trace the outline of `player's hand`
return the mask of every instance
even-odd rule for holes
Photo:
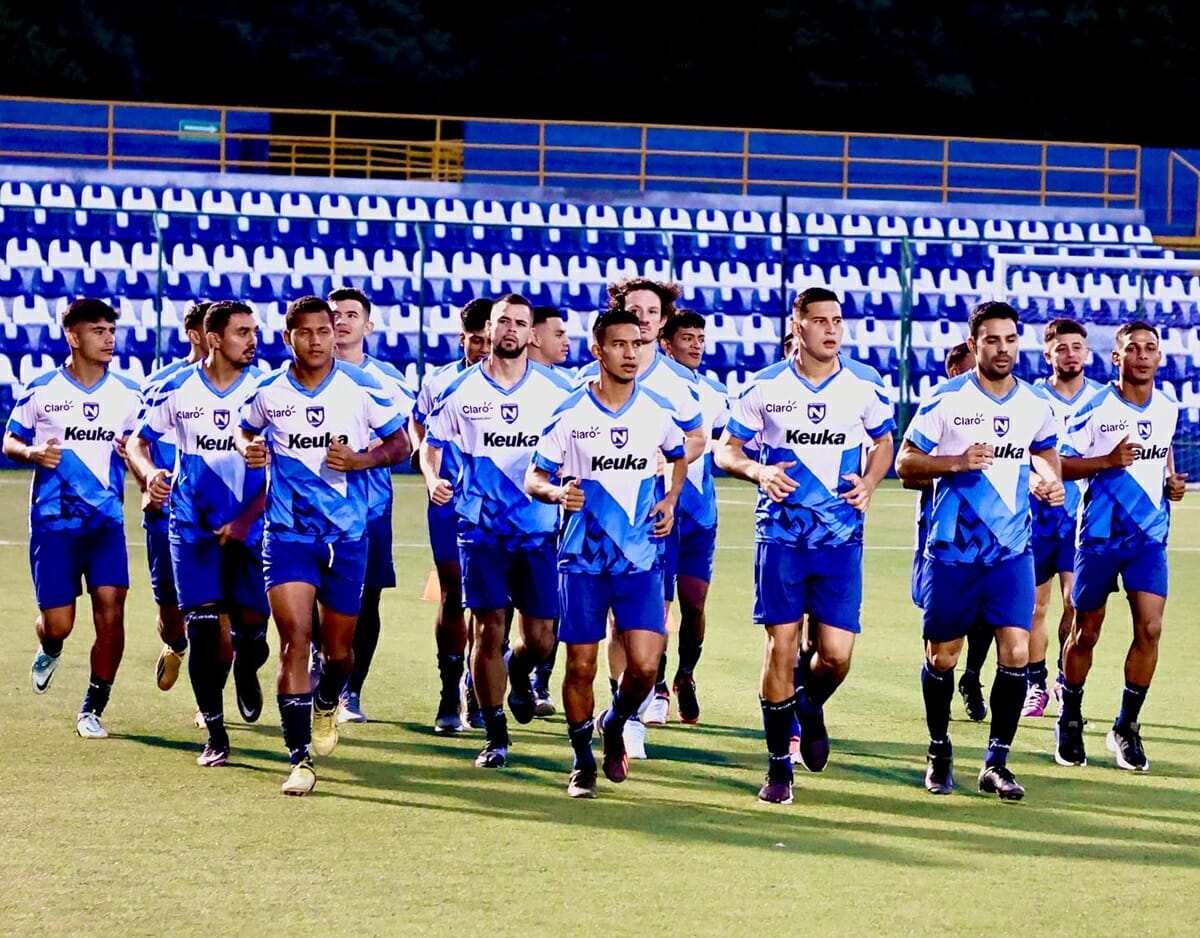
[[[1060,480],[1051,478],[1052,479],[1040,479],[1033,493],[1036,497],[1053,507],[1057,507],[1063,505],[1065,501],[1065,488]]]
[[[875,488],[855,472],[841,475],[842,480],[852,483],[851,489],[839,496],[858,511],[865,512],[869,506]]]
[[[1184,497],[1186,490],[1186,481],[1188,477],[1188,473],[1174,473],[1167,476],[1166,483],[1166,493],[1169,500],[1174,501],[1180,501]]]
[[[161,510],[170,496],[172,481],[172,475],[167,469],[158,468],[147,480],[146,493],[152,506]]]
[[[232,541],[244,543],[248,536],[254,521],[248,521],[238,518],[227,523],[213,533],[218,537],[219,545],[223,547]]]
[[[249,468],[254,469],[264,469],[269,465],[270,455],[265,441],[260,437],[250,442],[245,448],[244,457]]]
[[[54,469],[58,466],[62,458],[62,451],[60,447],[60,440],[53,438],[37,445],[28,447],[27,454],[30,461],[43,468]]]
[[[430,500],[434,505],[439,507],[444,506],[450,502],[453,496],[453,486],[446,479],[438,479],[434,486],[429,488],[429,494]]]
[[[563,485],[559,487],[558,502],[566,512],[576,512],[582,509],[585,499],[585,493],[579,486],[576,478],[570,478]]]
[[[362,465],[359,454],[346,444],[338,440],[334,440],[330,445],[327,452],[326,463],[331,470],[342,472],[354,471],[360,469]]]
[[[962,472],[973,471],[982,471],[990,468],[994,461],[994,448],[989,444],[977,443],[970,446],[960,457],[958,471]]]
[[[1133,465],[1137,457],[1137,453],[1143,448],[1141,443],[1131,442],[1127,434],[1109,454],[1108,458],[1110,467],[1115,468],[1125,468]]]
[[[127,444],[128,436],[123,436],[116,439],[114,446],[118,457],[124,460],[127,458]]]
[[[650,517],[654,524],[652,533],[655,538],[664,538],[671,532],[674,523],[675,501],[670,498],[664,498],[658,502],[651,508]]]
[[[795,466],[796,461],[787,461],[764,467],[761,472],[759,479],[759,486],[772,500],[778,503],[783,501],[794,491],[798,488],[799,483],[787,474],[787,470]]]

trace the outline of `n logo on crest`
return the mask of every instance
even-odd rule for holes
[[[309,424],[314,427],[319,427],[323,422],[325,417],[324,406],[308,406],[306,409],[306,418]]]
[[[500,405],[500,416],[506,423],[511,424],[515,422],[518,416],[520,406],[516,403],[504,403]]]
[[[826,414],[826,403],[808,403],[806,412],[808,419],[813,423],[820,423],[824,418]]]
[[[230,410],[216,409],[213,412],[213,421],[218,430],[222,430],[226,429],[230,421]]]
[[[82,407],[83,414],[87,420],[92,421],[96,420],[100,413],[100,406],[98,402],[84,401]]]
[[[1010,419],[1006,417],[995,416],[993,420],[994,431],[997,435],[1002,437],[1006,435],[1009,430],[1010,424]]]
[[[610,437],[613,444],[618,448],[623,448],[627,445],[629,436],[629,431],[627,427],[612,427],[610,430]]]
[[[1148,440],[1152,433],[1152,422],[1149,420],[1139,420],[1137,423],[1137,428],[1139,436],[1144,440]]]

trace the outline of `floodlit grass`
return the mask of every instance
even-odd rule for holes
[[[185,675],[169,694],[156,690],[152,673],[158,649],[140,529],[130,523],[132,575],[126,656],[105,720],[113,738],[97,743],[76,738],[73,721],[87,678],[88,606],[48,695],[32,695],[28,671],[35,645],[25,529],[27,475],[0,474],[0,613],[7,637],[0,655],[0,841],[3,845],[0,931],[24,935],[181,935],[586,934],[867,934],[1100,933],[1195,934],[1200,866],[1200,718],[1190,692],[1200,660],[1195,614],[1200,598],[1200,497],[1176,511],[1171,589],[1160,668],[1142,720],[1152,773],[1139,777],[1113,768],[1102,738],[1117,706],[1129,629],[1125,604],[1115,598],[1085,699],[1090,765],[1068,771],[1052,761],[1052,718],[1023,722],[1010,763],[1029,793],[1020,805],[1004,805],[973,790],[987,728],[966,722],[955,701],[958,793],[936,800],[921,788],[925,734],[919,686],[919,618],[909,599],[912,496],[893,485],[878,492],[868,524],[864,624],[851,677],[827,708],[834,755],[823,775],[798,773],[795,804],[764,807],[754,797],[766,765],[756,693],[762,638],[748,620],[752,591],[752,489],[722,481],[722,525],[706,646],[698,674],[704,722],[650,730],[648,762],[635,762],[626,784],[601,783],[597,801],[575,803],[563,793],[571,756],[561,716],[514,729],[509,769],[490,773],[472,768],[480,734],[445,740],[431,734],[437,689],[430,605],[419,600],[430,565],[421,488],[410,478],[397,478],[396,557],[400,587],[385,594],[383,639],[363,699],[372,723],[346,728],[335,755],[319,761],[317,791],[303,800],[278,794],[287,764],[270,694],[260,725],[243,726],[227,693],[234,750],[228,768],[202,771],[193,762],[202,741]]]

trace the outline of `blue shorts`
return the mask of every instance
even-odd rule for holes
[[[1148,545],[1132,551],[1112,552],[1078,551],[1076,556],[1075,577],[1072,592],[1072,603],[1078,611],[1090,612],[1105,607],[1109,594],[1117,591],[1119,575],[1126,592],[1145,592],[1166,597],[1168,593],[1168,571],[1165,545]]]
[[[912,566],[911,585],[911,598],[914,605],[921,609],[922,603],[921,586],[925,561],[923,548],[918,548],[915,552]]]
[[[1073,571],[1075,564],[1075,556],[1076,550],[1073,530],[1069,536],[1051,538],[1033,537],[1032,542],[1036,586],[1049,582],[1056,574]]]
[[[356,616],[360,609],[367,562],[367,542],[365,537],[351,541],[322,542],[285,540],[267,533],[263,545],[263,570],[266,589],[292,582],[302,582],[314,585],[318,602],[338,613]]]
[[[214,605],[226,612],[241,608],[265,616],[269,615],[262,559],[256,547],[232,540],[222,547],[216,537],[206,537],[196,541],[173,540],[170,545],[179,587],[179,605],[186,613],[207,605]]]
[[[716,527],[704,528],[691,523],[681,523],[676,526],[666,540],[663,556],[664,586],[664,598],[668,603],[674,600],[676,577],[687,576],[710,583],[712,578],[716,543]]]
[[[926,558],[922,573],[921,606],[924,612],[924,639],[935,642],[949,642],[964,637],[976,624],[992,628],[1015,627],[1030,631],[1036,590],[1031,552],[993,563],[950,564]]]
[[[368,554],[364,588],[378,590],[395,587],[397,582],[392,550],[393,542],[392,517],[390,511],[383,516],[368,521],[366,536]]]
[[[151,520],[147,519],[145,530],[148,563],[152,593],[156,604],[161,607],[178,606],[179,602],[172,562],[172,555],[166,518]]]
[[[556,619],[559,615],[557,557],[557,547],[552,542],[535,549],[516,550],[488,545],[465,545],[460,547],[464,608],[479,612],[506,608],[510,603],[523,614],[533,618]]]
[[[786,544],[758,542],[756,546],[755,565],[755,598],[752,620],[758,625],[771,626],[798,622],[806,614],[817,623],[856,633],[861,632],[860,615],[862,596],[862,545],[857,543],[821,548],[804,548]]]
[[[665,634],[665,611],[662,599],[662,567],[657,567],[649,571],[618,574],[594,574],[574,572],[560,572],[558,578],[558,592],[561,611],[558,634],[559,641],[566,644],[585,645],[597,643],[605,638],[608,614],[611,609],[617,632],[640,630]]]
[[[429,502],[427,508],[427,522],[431,547],[435,564],[460,562],[459,550],[457,542],[458,516],[452,503],[445,506],[436,506]]]
[[[29,557],[38,609],[51,609],[71,605],[83,591],[82,584],[85,580],[89,592],[99,587],[129,588],[128,556],[124,528],[121,524],[110,523],[95,528],[75,530],[35,530],[30,534]]]

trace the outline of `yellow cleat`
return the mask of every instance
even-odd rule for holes
[[[316,782],[316,775],[311,760],[307,759],[293,766],[290,774],[281,787],[282,793],[294,796],[305,796],[315,788]]]
[[[338,743],[337,710],[336,706],[327,711],[319,709],[314,702],[312,716],[311,749],[314,754],[322,757],[330,755]]]
[[[183,660],[183,654],[176,652],[168,645],[164,645],[158,657],[156,665],[156,680],[158,688],[163,691],[168,691],[175,685],[180,672]]]

